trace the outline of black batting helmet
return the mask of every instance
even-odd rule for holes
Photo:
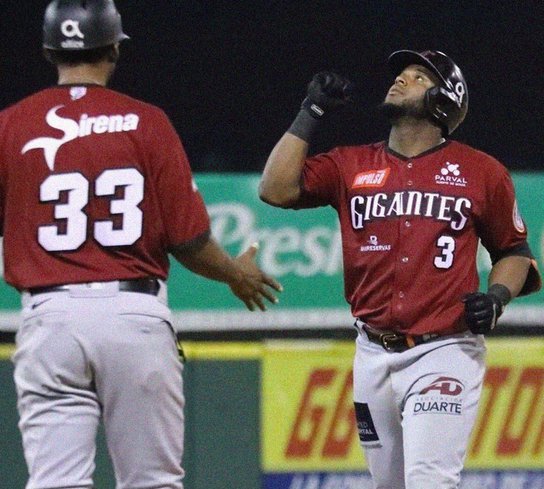
[[[121,18],[113,0],[54,0],[48,6],[45,12],[43,27],[43,48],[66,51],[94,49],[107,46],[130,38],[123,32]]]
[[[468,88],[460,68],[445,54],[439,51],[427,51],[419,52],[408,50],[400,50],[392,53],[388,59],[389,66],[395,76],[401,73],[408,65],[415,64],[424,66],[437,76],[439,80],[439,86],[430,88],[425,95],[425,105],[432,118],[442,127],[444,135],[450,135],[465,118],[468,108]]]

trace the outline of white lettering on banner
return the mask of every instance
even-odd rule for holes
[[[256,220],[252,209],[242,204],[234,203],[221,203],[208,206],[213,236],[224,246],[238,245],[240,251],[247,249],[253,242],[258,241],[260,245],[259,257],[261,266],[265,272],[275,276],[281,276],[292,273],[302,277],[309,277],[321,274],[331,276],[342,272],[342,248],[339,227],[331,228],[323,226],[314,226],[306,230],[302,230],[294,226],[285,226],[278,228],[256,228]]]
[[[293,479],[289,489],[320,489],[320,479],[319,475],[309,475],[308,477],[300,476],[295,476]]]
[[[321,477],[317,474],[295,474],[289,486],[289,489],[372,489],[373,485],[368,473],[356,473],[352,474],[334,473],[323,474]]]

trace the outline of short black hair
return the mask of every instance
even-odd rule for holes
[[[98,63],[107,60],[112,61],[116,61],[116,54],[115,45],[111,44],[103,47],[85,50],[62,50],[44,49],[44,57],[50,62],[55,65],[67,65],[90,64]]]

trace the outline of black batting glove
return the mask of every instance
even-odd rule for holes
[[[330,72],[320,72],[313,77],[307,88],[307,95],[301,105],[301,109],[288,131],[290,133],[308,142],[321,119],[344,106],[352,100],[353,85],[349,80],[337,74]]]
[[[326,71],[315,74],[308,86],[306,98],[302,102],[301,108],[306,111],[314,118],[319,119],[344,106],[352,100],[353,85],[349,80],[335,73]]]
[[[499,284],[493,284],[487,293],[478,292],[469,294],[464,297],[463,301],[465,305],[465,321],[470,331],[476,334],[484,334],[488,333],[494,328],[506,305],[511,299],[510,290],[506,287]]]

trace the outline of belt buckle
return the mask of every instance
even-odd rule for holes
[[[385,350],[389,351],[393,351],[393,346],[387,342],[392,341],[399,337],[396,334],[392,333],[382,333],[380,336],[380,341]]]
[[[399,351],[403,351],[403,349],[396,348],[388,342],[401,338],[396,334],[394,333],[382,333],[379,338],[381,343],[383,347],[386,351],[393,351],[397,352]]]

